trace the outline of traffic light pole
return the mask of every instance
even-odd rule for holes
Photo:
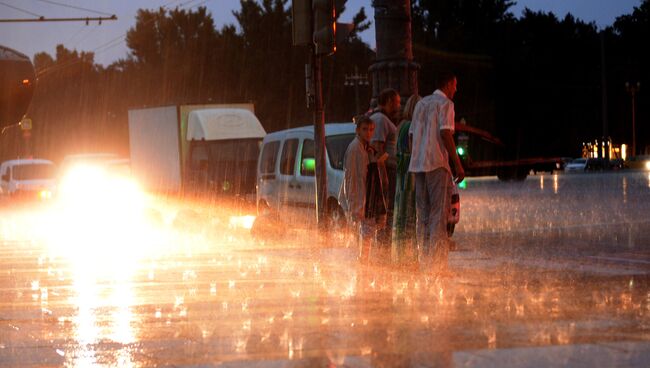
[[[311,58],[312,72],[312,81],[314,85],[314,95],[313,116],[315,145],[316,165],[316,205],[317,219],[319,231],[326,231],[327,215],[327,178],[326,161],[325,130],[325,122],[323,105],[322,82],[322,56],[315,53],[312,46]]]
[[[319,231],[324,234],[327,228],[327,217],[328,213],[327,202],[327,179],[325,133],[325,122],[323,105],[322,82],[322,56],[333,54],[336,50],[336,20],[334,0],[292,0],[292,41],[294,46],[309,46],[309,54],[310,64],[305,68],[306,74],[306,83],[307,105],[313,112],[314,138],[316,169],[316,214]]]

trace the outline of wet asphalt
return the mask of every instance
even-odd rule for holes
[[[229,226],[227,209],[203,207],[194,210],[204,220],[191,226],[171,220],[179,205],[165,207],[155,228],[133,242],[118,227],[74,238],[75,250],[65,249],[67,233],[57,235],[57,242],[51,241],[51,219],[58,214],[41,208],[3,203],[0,216],[0,366],[138,367],[161,366],[212,367],[442,367],[647,366],[650,356],[650,175],[646,172],[610,172],[573,175],[535,175],[520,183],[502,183],[493,178],[470,179],[461,194],[461,220],[453,237],[458,249],[450,254],[451,278],[383,265],[358,265],[354,243],[344,236],[321,240],[311,231],[277,242],[261,242],[251,238],[246,230]]]

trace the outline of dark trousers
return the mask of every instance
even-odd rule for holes
[[[397,174],[396,167],[387,166],[386,170],[388,178],[388,188],[386,201],[387,205],[387,219],[386,219],[388,226],[386,226],[377,233],[377,241],[380,247],[384,248],[390,251],[391,246],[392,234],[393,212],[396,187],[396,180]]]

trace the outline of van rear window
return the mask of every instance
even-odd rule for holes
[[[277,159],[277,155],[279,148],[279,141],[273,141],[265,144],[263,148],[261,157],[260,162],[260,172],[263,174],[274,173]]]

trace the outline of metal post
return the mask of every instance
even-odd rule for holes
[[[636,139],[635,118],[635,97],[636,91],[633,90],[632,95],[632,138],[633,136],[632,147],[633,153],[636,157]]]
[[[360,81],[358,78],[359,74],[358,73],[358,68],[355,64],[355,76],[357,77],[355,81],[354,80],[355,98],[355,114],[359,114],[360,112],[360,106],[359,91],[359,87]]]
[[[640,83],[638,82],[633,84],[633,83],[626,82],[625,84],[627,91],[631,94],[632,114],[632,156],[636,156],[636,139],[635,118],[635,102],[636,94],[640,88]]]
[[[602,111],[602,137],[609,137],[608,128],[607,90],[606,70],[605,47],[605,34],[603,30],[600,34],[601,48],[601,89],[602,97],[601,95]],[[610,152],[606,151],[603,157],[607,168],[609,167],[609,153]]]
[[[312,63],[313,71],[312,75],[314,86],[314,113],[313,117],[316,163],[316,212],[319,231],[326,231],[327,199],[327,173],[326,169],[325,124],[323,105],[322,86],[322,56],[318,55],[313,52],[314,48],[312,48]]]

